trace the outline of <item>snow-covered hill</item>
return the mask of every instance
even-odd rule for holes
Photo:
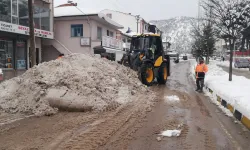
[[[171,49],[174,50],[175,50],[181,53],[187,53],[191,52],[191,45],[193,41],[193,39],[191,35],[191,31],[193,30],[193,26],[197,23],[196,19],[189,17],[175,17],[177,18],[173,18],[165,20],[154,20],[149,22],[153,24],[155,24],[162,32],[163,30],[163,38],[170,37],[171,37]]]

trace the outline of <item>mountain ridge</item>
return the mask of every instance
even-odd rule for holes
[[[193,36],[192,38],[191,33],[194,27],[197,23],[197,20],[194,18],[192,17],[182,16],[180,17],[176,17],[168,19],[160,20],[154,20],[150,21],[150,23],[156,25],[163,33],[163,39],[168,39],[166,38],[171,37],[170,44],[171,42],[171,50],[176,51],[180,53],[190,53],[192,44],[194,41]]]

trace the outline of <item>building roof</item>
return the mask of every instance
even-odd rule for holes
[[[136,15],[132,15],[131,13],[126,13],[119,11],[109,9],[105,9],[101,11],[101,12],[106,10],[120,13],[126,15],[133,16],[131,17],[136,17]]]
[[[82,9],[72,5],[68,4],[64,4],[59,6],[55,8],[54,9],[54,17],[70,16],[79,16],[89,14],[87,15],[94,14],[98,14],[99,12],[93,9],[85,8],[87,9]]]
[[[113,28],[118,29],[123,29],[124,27],[106,16],[105,14],[93,11],[88,9],[89,10],[84,9],[84,11],[83,11],[75,6],[69,5],[60,5],[60,6],[55,8],[54,11],[54,18],[62,18],[67,17],[67,18],[84,17],[90,17],[92,19],[105,24],[107,25],[111,25]]]

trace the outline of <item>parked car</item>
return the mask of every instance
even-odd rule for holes
[[[188,60],[188,56],[183,56],[183,60]]]
[[[175,63],[179,63],[179,55],[180,57],[179,53],[171,51],[165,51],[165,55],[170,57],[170,60],[174,60]]]
[[[234,62],[234,67],[237,68],[249,68],[250,64],[250,61],[247,59],[236,59],[235,64]]]

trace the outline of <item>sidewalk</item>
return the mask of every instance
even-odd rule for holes
[[[228,73],[224,71],[221,67],[217,66],[217,64],[215,61],[211,61],[209,65],[208,66],[209,70],[206,76],[205,82],[205,86],[209,89],[210,93],[217,99],[219,103],[231,111],[237,119],[243,123],[246,127],[250,129],[250,91],[249,93],[250,85],[250,80],[246,78],[246,77],[233,75],[233,81],[231,82],[228,81],[229,75]],[[192,62],[192,68],[194,68],[196,64],[196,62]]]

